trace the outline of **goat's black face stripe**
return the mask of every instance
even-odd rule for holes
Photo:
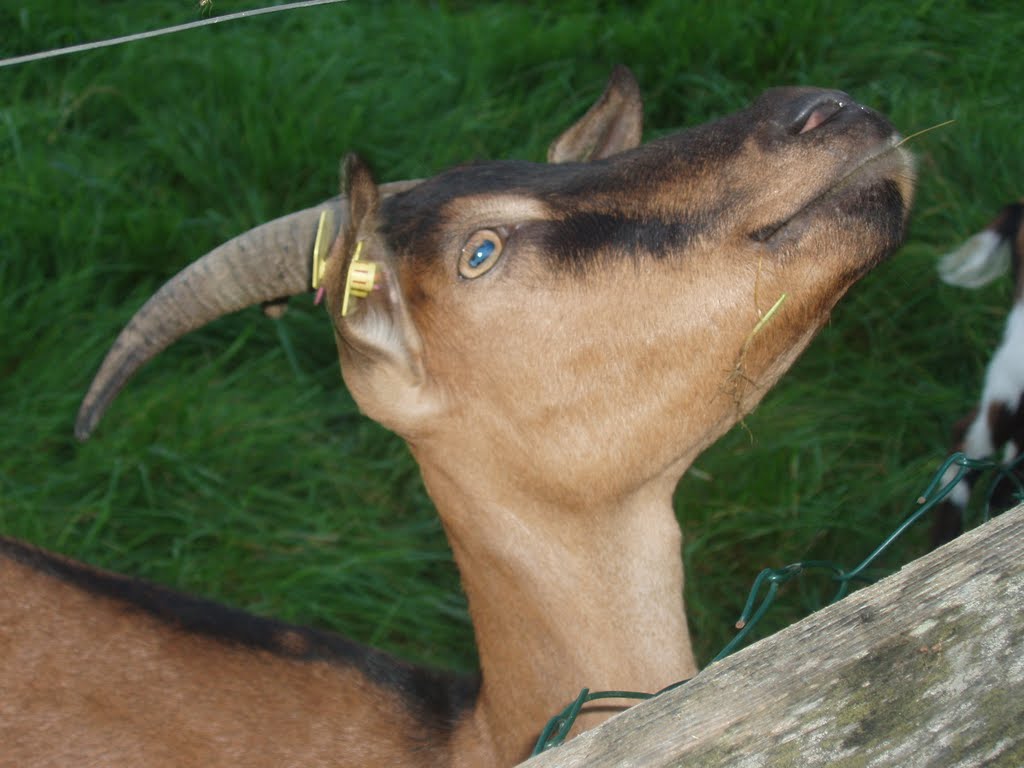
[[[540,252],[550,258],[554,264],[575,269],[604,256],[630,254],[659,258],[687,247],[695,237],[709,233],[729,219],[723,214],[739,201],[717,199],[713,208],[675,212],[668,210],[662,216],[581,207],[601,198],[621,196],[617,188],[605,180],[576,178],[555,191],[509,185],[522,168],[507,163],[510,176],[504,181],[494,178],[490,167],[483,176],[472,175],[467,186],[472,192],[450,195],[443,206],[398,196],[385,201],[384,230],[390,246],[398,254],[414,260],[427,257],[441,248],[423,248],[422,243],[428,242],[435,246],[446,213],[457,199],[471,195],[483,195],[490,191],[535,199],[547,207],[551,214],[548,220],[528,223],[519,237],[536,237]],[[659,183],[653,178],[649,182],[631,186],[653,188]],[[480,227],[512,222],[482,221]]]
[[[654,141],[637,150],[623,153],[605,161],[587,163],[541,164],[516,161],[498,161],[455,167],[404,193],[385,200],[382,207],[383,230],[394,252],[415,260],[436,252],[436,235],[458,199],[491,194],[520,195],[551,207],[553,220],[566,221],[565,235],[552,241],[558,263],[578,264],[583,253],[609,246],[638,245],[643,253],[659,254],[669,247],[685,246],[693,236],[705,230],[732,201],[715,200],[715,210],[698,211],[679,220],[647,220],[625,213],[626,219],[612,224],[613,215],[601,212],[601,198],[616,200],[635,197],[637,190],[650,190],[652,195],[723,164],[739,151],[747,132],[738,121],[734,129],[728,120]],[[587,245],[572,246],[570,239],[573,231],[587,238]],[[724,135],[715,135],[714,125],[731,127]],[[587,234],[588,225],[597,225],[596,234]],[[492,226],[500,222],[481,222],[479,226]],[[584,206],[599,213],[579,210]]]
[[[642,219],[605,212],[581,211],[570,214],[567,218],[545,225],[541,241],[542,253],[560,266],[576,270],[604,256],[625,254],[660,258],[686,248],[695,237],[710,230],[715,217],[712,213],[694,216],[684,220]]]

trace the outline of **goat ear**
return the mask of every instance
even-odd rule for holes
[[[343,159],[340,171],[341,181],[341,192],[347,198],[349,209],[349,229],[358,229],[362,223],[367,217],[375,212],[379,202],[379,193],[371,171],[364,161],[356,153],[350,153]]]
[[[388,428],[405,435],[415,430],[427,413],[433,411],[422,360],[422,341],[406,307],[398,277],[398,269],[390,250],[378,231],[379,192],[369,169],[356,155],[349,155],[342,164],[343,192],[348,199],[349,213],[347,223],[334,242],[324,273],[324,284],[344,380],[362,411]],[[350,267],[357,259],[364,268],[371,264],[374,271],[371,288],[362,296],[348,285]]]
[[[564,132],[550,145],[547,158],[549,163],[574,162],[584,162],[604,158],[639,145],[641,140],[643,117],[643,105],[637,81],[629,69],[620,65],[613,70],[603,94],[581,119]]]
[[[975,289],[988,284],[1009,270],[1011,261],[1011,250],[1009,241],[991,229],[986,229],[971,237],[955,250],[941,257],[937,266],[940,277],[947,284],[960,287]]]

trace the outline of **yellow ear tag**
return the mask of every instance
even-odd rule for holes
[[[331,244],[331,240],[334,230],[334,215],[332,209],[326,209],[321,212],[314,242],[311,287],[317,291],[314,303],[319,304],[322,299],[324,291],[322,284],[327,258]]]
[[[373,290],[376,279],[376,271],[377,265],[373,262],[359,260],[364,241],[359,241],[357,245],[348,270],[341,314],[347,316],[350,306],[350,297],[365,298]]]

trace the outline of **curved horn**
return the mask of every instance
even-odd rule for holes
[[[96,374],[80,407],[75,426],[75,435],[80,440],[86,440],[123,386],[140,367],[182,336],[226,314],[254,305],[310,291],[314,240],[321,210],[333,209],[339,232],[348,216],[344,197],[335,197],[317,206],[284,216],[248,231],[221,245],[188,266],[165,283],[136,313],[117,337]],[[385,195],[395,194],[416,186],[420,179],[381,185],[380,192]]]

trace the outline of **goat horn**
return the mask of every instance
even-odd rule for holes
[[[88,438],[109,406],[132,375],[149,360],[182,336],[226,314],[259,304],[310,291],[313,243],[321,210],[333,209],[339,222],[339,232],[348,216],[344,197],[335,197],[317,206],[293,213],[256,227],[219,246],[184,269],[165,283],[136,313],[117,337],[96,374],[79,410],[75,426],[75,437],[83,441]],[[395,194],[416,186],[421,180],[410,180],[381,185],[381,195]]]

